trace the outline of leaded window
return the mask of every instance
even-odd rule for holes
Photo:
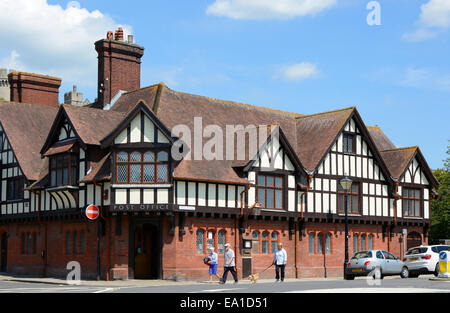
[[[224,230],[220,230],[218,233],[218,252],[219,254],[223,254],[225,252],[226,236],[226,232]]]
[[[267,232],[263,232],[262,235],[262,240],[261,253],[264,254],[269,254],[269,233]]]
[[[309,254],[315,254],[315,235],[314,233],[310,233],[309,236]]]
[[[196,235],[196,253],[199,254],[204,254],[204,231],[202,230],[197,230]]]
[[[275,253],[277,249],[278,241],[279,236],[277,232],[272,232],[271,237],[271,253],[273,254]]]
[[[116,183],[139,183],[148,184],[169,183],[169,155],[166,151],[154,152],[153,151],[141,152],[135,151],[131,152],[121,151],[116,154]]]

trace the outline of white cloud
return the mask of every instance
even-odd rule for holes
[[[436,37],[437,34],[436,30],[447,30],[450,26],[450,0],[430,0],[421,6],[421,10],[420,17],[417,23],[419,27],[416,31],[403,34],[402,40],[415,42],[427,40]]]
[[[408,33],[404,33],[402,37],[403,40],[413,42],[417,42],[427,40],[436,37],[437,33],[428,29],[424,28],[421,28],[413,32]]]
[[[450,27],[450,0],[430,0],[429,2],[421,6],[420,24],[426,27],[437,27],[446,28]]]
[[[277,77],[280,77],[285,80],[292,81],[300,81],[317,76],[320,73],[316,65],[311,63],[305,62],[300,63],[286,66],[282,66],[278,69],[278,73]]]
[[[391,67],[386,67],[382,68],[376,72],[370,74],[367,78],[371,81],[379,83],[386,83],[392,85],[429,91],[450,92],[450,74],[445,72],[440,69],[429,67],[421,67],[409,66],[405,68]]]
[[[97,78],[97,61],[94,42],[105,37],[108,30],[114,31],[119,25],[109,17],[98,10],[90,11],[84,8],[76,1],[70,1],[66,8],[56,5],[49,5],[46,0],[0,0],[0,11],[3,15],[0,19],[0,40],[2,44],[0,51],[11,56],[0,60],[0,66],[23,71],[33,72],[61,77],[65,83],[76,84],[83,86],[95,87]],[[131,33],[131,28],[126,25],[122,25],[126,34]]]
[[[236,19],[254,19],[258,20],[267,19],[287,19],[309,15],[315,15],[320,12],[329,8],[336,4],[337,0],[217,0],[207,8],[207,14],[226,17]]]

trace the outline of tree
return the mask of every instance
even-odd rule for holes
[[[448,146],[447,154],[448,156],[446,160],[444,160],[444,168],[433,171],[433,173],[440,185],[438,191],[439,197],[431,201],[431,220],[430,239],[430,243],[437,244],[439,243],[439,239],[450,239],[450,146]]]

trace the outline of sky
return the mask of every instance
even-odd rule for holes
[[[310,114],[356,106],[367,125],[379,125],[397,147],[420,146],[431,168],[442,168],[450,138],[450,0],[188,0],[143,1],[89,0],[70,1],[52,0],[1,0],[0,5],[2,16],[0,23],[0,67],[61,77],[64,81],[60,91],[60,102],[74,84],[91,102],[96,98],[97,62],[94,42],[105,37],[108,30],[124,27],[125,35],[133,34],[137,44],[145,47],[142,69],[142,87],[162,82],[174,90],[305,114]]]

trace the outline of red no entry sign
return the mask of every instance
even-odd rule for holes
[[[99,208],[94,205],[91,205],[86,208],[85,213],[86,217],[91,220],[96,220],[100,216],[100,212]]]

